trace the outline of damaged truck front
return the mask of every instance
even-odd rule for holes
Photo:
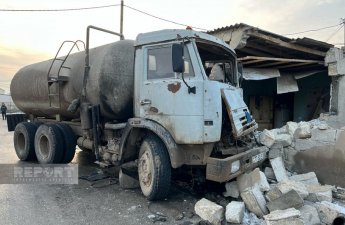
[[[136,41],[122,40],[115,43],[88,50],[88,37],[85,51],[69,55],[61,59],[62,63],[56,65],[56,59],[28,66],[19,71],[14,78],[11,85],[12,96],[18,108],[27,114],[28,122],[19,123],[15,128],[14,143],[17,155],[22,160],[31,160],[35,158],[41,163],[67,163],[72,160],[75,150],[76,144],[82,149],[92,149],[100,166],[123,165],[133,161],[137,162],[139,183],[143,194],[150,200],[165,198],[169,191],[172,168],[179,168],[186,165],[197,166],[204,171],[207,181],[226,182],[259,165],[266,157],[268,149],[264,147],[257,147],[254,135],[257,125],[242,98],[242,91],[239,87],[239,75],[234,51],[223,41],[207,34],[190,30],[163,30],[138,35]],[[49,72],[55,67],[58,74],[54,78]],[[32,88],[23,89],[23,81]],[[107,31],[94,27],[88,27],[102,31]]]

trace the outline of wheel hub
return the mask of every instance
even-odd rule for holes
[[[143,155],[141,157],[139,161],[139,165],[138,167],[139,173],[140,182],[146,186],[150,186],[150,185],[152,181],[152,171],[151,160],[149,155],[148,152],[145,151]]]

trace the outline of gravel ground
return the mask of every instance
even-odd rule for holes
[[[141,193],[140,189],[132,190],[123,190],[117,183],[109,185],[109,180],[102,180],[93,184],[88,181],[79,179],[79,184],[75,185],[12,184],[0,184],[0,224],[13,225],[37,225],[42,224],[47,225],[66,224],[81,225],[94,224],[153,224],[153,222],[149,217],[158,212],[164,214],[165,222],[158,221],[154,224],[192,224],[199,220],[197,216],[193,216],[193,211],[194,205],[197,200],[194,196],[178,187],[174,186],[167,199],[156,202],[148,202]],[[24,162],[20,162],[17,157],[13,145],[13,132],[7,132],[7,126],[6,121],[0,120],[0,164],[25,164]],[[88,175],[101,169],[93,163],[94,159],[92,154],[78,150],[72,163],[79,165],[79,176]],[[110,170],[109,173],[115,174],[114,170]],[[4,175],[0,170],[0,177]]]

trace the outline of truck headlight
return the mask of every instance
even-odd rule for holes
[[[231,168],[231,173],[235,173],[235,172],[239,171],[240,167],[240,162],[241,161],[237,160],[233,162],[232,161]]]

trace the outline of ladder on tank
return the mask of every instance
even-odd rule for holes
[[[78,42],[82,43],[85,51],[85,44],[82,40],[78,40],[76,41],[64,41],[60,46],[51,64],[47,74],[48,91],[49,107],[54,108],[60,108],[61,106],[61,97],[60,93],[61,85],[65,83],[69,80],[69,76],[64,76],[60,75],[61,69],[66,69],[70,70],[71,68],[64,65],[67,59],[75,46],[78,50],[79,52]],[[73,44],[68,53],[65,57],[58,58],[58,56],[62,48],[66,43],[71,43]],[[57,69],[57,73],[55,74],[51,74],[54,64],[58,62],[60,62],[60,65]],[[53,103],[53,100],[56,99],[57,103],[54,107]]]

